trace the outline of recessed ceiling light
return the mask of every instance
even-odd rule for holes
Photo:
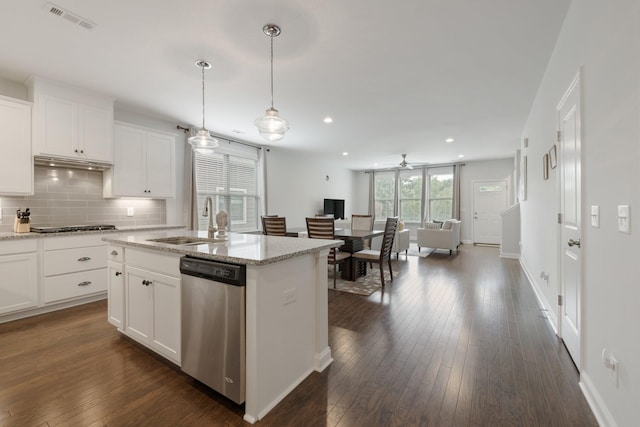
[[[462,154],[458,155],[458,158],[462,158],[466,157]]]
[[[343,156],[347,156],[350,154],[347,152],[343,152],[342,154]]]
[[[245,132],[241,130],[235,129],[231,131],[234,133],[239,134],[244,134]]]
[[[450,137],[445,140],[446,143],[450,143],[454,142],[454,139]]]
[[[373,165],[374,167],[379,165],[377,164],[379,163],[374,163]]]
[[[323,119],[324,123],[327,123],[328,124],[333,122],[333,119],[330,117],[328,116]]]

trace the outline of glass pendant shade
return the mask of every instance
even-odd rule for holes
[[[272,107],[266,110],[266,115],[255,120],[254,124],[258,129],[259,134],[266,139],[272,142],[280,140],[284,138],[286,132],[289,128],[288,121],[280,116],[278,111]]]
[[[270,76],[271,80],[271,104],[270,108],[266,110],[266,115],[255,120],[254,123],[258,130],[259,135],[271,142],[278,141],[284,138],[286,132],[289,128],[288,121],[280,116],[278,110],[274,109],[273,96],[273,38],[281,34],[281,30],[277,25],[271,24],[267,24],[263,27],[263,31],[270,39],[270,46],[271,50],[270,61],[271,72]]]
[[[215,148],[219,146],[218,140],[212,137],[211,136],[208,130],[203,128],[198,130],[195,136],[188,138],[188,141],[194,151],[205,155],[209,155],[213,153]]]

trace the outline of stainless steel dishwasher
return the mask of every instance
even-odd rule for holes
[[[182,274],[182,340],[181,344],[182,358],[182,371],[239,404],[245,401],[245,312],[246,266],[190,257],[182,257],[180,263],[180,270]]]

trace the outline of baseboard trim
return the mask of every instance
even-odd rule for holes
[[[519,261],[520,257],[520,254],[512,253],[500,253],[499,257],[501,258],[518,259]]]
[[[521,257],[519,260],[521,267],[527,278],[541,307],[546,310],[547,319],[556,335],[558,334],[557,324],[558,320],[557,315],[555,311],[548,303],[544,297],[544,295],[538,287],[536,283]]]
[[[614,419],[592,381],[586,372],[581,372],[579,385],[599,425],[603,427],[617,427],[617,424]]]

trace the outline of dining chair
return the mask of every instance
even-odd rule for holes
[[[334,240],[335,238],[334,218],[318,217],[311,218],[307,217],[306,220],[308,236],[309,238],[313,238]],[[337,265],[349,258],[352,254],[345,252],[341,252],[336,248],[331,248],[328,257],[328,264],[334,267],[333,281],[334,289],[336,288]]]
[[[265,235],[276,236],[286,236],[286,217],[262,217],[263,227],[263,231]]]
[[[264,218],[267,218],[278,217],[278,215],[262,215],[261,218],[262,230],[264,235],[266,235],[265,227]]]
[[[391,279],[393,282],[393,276],[391,262],[391,253],[393,242],[397,227],[398,219],[397,217],[391,217],[386,219],[385,229],[382,242],[381,249],[377,250],[366,249],[352,254],[352,259],[370,262],[378,262],[380,271],[382,288],[385,285],[383,267],[384,261],[387,260]]]
[[[373,230],[374,222],[372,215],[368,215],[352,214],[351,229],[354,230],[365,230],[369,231]],[[367,238],[364,242],[364,249],[371,249],[371,240]]]

